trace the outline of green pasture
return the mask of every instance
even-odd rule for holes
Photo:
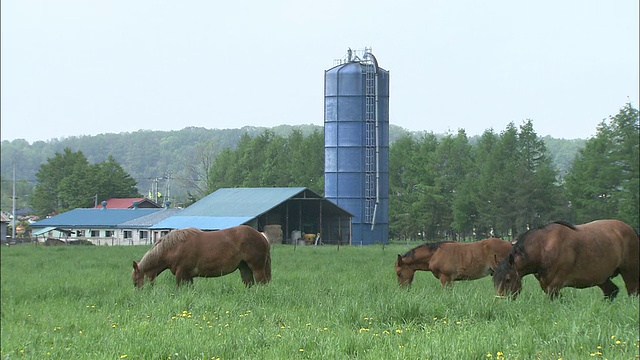
[[[193,286],[177,288],[172,274],[167,271],[160,276],[153,287],[135,290],[130,279],[133,260],[141,257],[148,247],[86,247],[80,246],[50,247],[25,245],[1,248],[1,358],[6,359],[415,359],[633,359],[639,357],[639,299],[628,296],[619,276],[614,280],[621,288],[620,296],[612,302],[604,301],[599,289],[563,289],[561,299],[553,302],[547,299],[533,276],[526,276],[521,296],[514,301],[496,298],[490,278],[457,283],[445,290],[430,273],[419,272],[410,291],[398,289],[393,266],[396,256],[417,244],[357,247],[345,246],[295,247],[282,245],[272,247],[273,279],[269,285],[245,289],[238,273],[219,278],[196,279]]]

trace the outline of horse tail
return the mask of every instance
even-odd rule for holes
[[[271,262],[270,251],[267,255],[266,261],[265,264],[265,274],[267,282],[270,282],[271,280]]]
[[[272,277],[271,270],[271,245],[268,241],[267,245],[267,249],[265,265],[265,275],[268,283],[269,281],[270,283]]]
[[[266,282],[270,282],[271,280],[271,242],[268,236],[265,232],[261,232],[261,234],[265,240],[266,242],[266,257],[264,265],[264,271],[266,279]]]

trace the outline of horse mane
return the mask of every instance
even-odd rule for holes
[[[452,243],[454,241],[440,241],[438,242],[434,242],[422,244],[415,247],[405,253],[402,257],[413,257],[416,250],[425,246],[428,250],[433,251],[437,250],[442,244],[448,243]]]
[[[562,225],[569,228],[573,230],[577,230],[577,229],[574,225],[570,223],[565,221],[560,220],[558,221],[553,222],[553,224],[557,224]]]
[[[166,235],[162,237],[154,243],[151,249],[147,251],[140,261],[138,265],[142,270],[148,266],[153,266],[158,263],[160,256],[166,251],[183,242],[191,235],[202,232],[203,231],[195,228],[186,228],[180,229],[173,230]]]
[[[574,225],[570,223],[565,221],[559,220],[560,221],[555,221],[539,227],[530,229],[523,233],[518,236],[517,239],[513,245],[513,250],[512,248],[513,253],[517,253],[524,254],[524,244],[526,240],[531,234],[540,230],[546,229],[549,225],[556,224],[564,226],[573,230],[578,230]]]

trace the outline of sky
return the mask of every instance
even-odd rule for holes
[[[390,123],[414,132],[454,133],[463,128],[470,137],[490,129],[500,134],[510,122],[518,126],[530,118],[538,135],[569,139],[595,136],[598,124],[619,112],[627,102],[639,108],[639,0],[564,0],[514,1],[510,0],[324,1],[286,0],[252,1],[156,1],[9,0],[1,2],[1,140],[25,139],[30,142],[75,136],[155,130],[179,130],[189,126],[213,129],[305,124],[324,125],[324,72],[346,55],[347,49],[371,48],[380,66],[390,72]]]

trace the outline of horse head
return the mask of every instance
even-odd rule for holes
[[[138,288],[142,288],[144,283],[145,276],[149,281],[152,286],[154,280],[158,274],[155,272],[147,270],[140,270],[140,261],[134,261],[133,264],[132,279],[134,286]]]
[[[515,300],[521,290],[522,284],[522,279],[517,270],[515,263],[515,256],[513,251],[499,263],[492,277],[495,289],[498,296],[508,296]]]
[[[142,288],[143,287],[144,279],[144,272],[140,270],[139,266],[139,262],[133,261],[133,268],[132,275],[131,275],[134,286],[138,288]]]
[[[399,286],[404,287],[410,287],[414,276],[415,270],[411,268],[408,264],[403,261],[403,256],[399,254],[395,263],[395,268]]]

